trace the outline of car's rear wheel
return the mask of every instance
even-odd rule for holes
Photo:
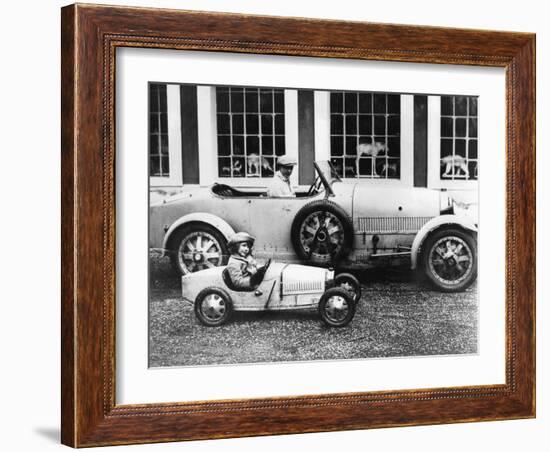
[[[233,310],[232,302],[228,294],[222,289],[215,287],[207,287],[198,294],[195,301],[194,308],[195,314],[198,320],[203,324],[207,326],[219,326],[228,321],[232,314]]]
[[[357,303],[361,300],[361,285],[359,281],[356,277],[349,273],[340,273],[335,277],[334,282],[334,286],[342,288],[352,295],[353,300]]]
[[[228,254],[226,241],[222,234],[216,229],[206,224],[198,224],[185,226],[176,231],[170,241],[170,256],[173,268],[180,274],[186,274],[205,269],[223,265],[226,261],[226,257]]]
[[[306,205],[298,211],[291,228],[291,238],[297,255],[302,259],[314,264],[327,266],[335,263],[345,257],[351,249],[353,241],[353,226],[349,217],[343,209],[335,203],[325,200],[317,200]]]
[[[353,318],[355,314],[356,304],[351,295],[346,290],[339,287],[336,287],[326,290],[319,302],[318,309],[320,317],[328,326],[337,327],[342,327],[348,324]]]
[[[477,276],[477,244],[475,239],[471,234],[459,229],[442,229],[431,234],[423,245],[422,264],[424,272],[429,281],[438,289],[445,292],[457,292],[465,290],[474,282]]]

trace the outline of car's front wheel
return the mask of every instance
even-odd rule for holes
[[[220,232],[211,226],[203,224],[185,226],[176,231],[170,241],[170,256],[173,268],[182,275],[222,265],[226,262],[227,250],[226,240]]]
[[[360,300],[361,296],[361,285],[359,281],[356,277],[349,273],[340,273],[335,277],[334,282],[335,287],[339,287],[344,289],[351,294],[353,299],[357,304]]]
[[[355,314],[356,304],[349,292],[342,288],[337,287],[326,290],[319,302],[318,310],[321,318],[328,326],[337,327],[342,327],[347,325],[353,318]]]
[[[429,281],[438,289],[445,292],[457,292],[465,290],[474,282],[477,276],[477,242],[471,234],[459,229],[445,229],[432,233],[427,239],[423,246],[422,259],[422,264],[424,272]]]
[[[232,302],[228,294],[222,289],[215,287],[209,287],[204,289],[197,295],[194,306],[195,315],[200,322],[207,326],[219,326],[228,321],[232,314],[233,310]]]

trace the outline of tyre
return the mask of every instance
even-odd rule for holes
[[[445,292],[457,292],[465,290],[474,282],[477,276],[477,241],[472,235],[460,229],[443,229],[431,233],[422,246],[422,269],[429,282],[438,289]]]
[[[207,326],[219,326],[227,322],[231,316],[233,311],[233,307],[231,299],[227,293],[223,289],[215,287],[207,287],[200,292],[197,296],[194,305],[195,314],[198,320],[203,324]]]
[[[175,271],[182,275],[205,269],[223,265],[226,261],[227,252],[227,243],[224,237],[218,230],[211,226],[204,224],[189,224],[175,231],[169,242],[169,251],[172,265]]]
[[[342,288],[348,292],[352,297],[356,304],[361,300],[361,285],[356,277],[349,273],[340,273],[335,277],[334,282],[334,286]]]
[[[346,290],[339,287],[335,287],[327,290],[322,296],[319,302],[318,309],[320,317],[328,326],[337,327],[342,327],[347,325],[353,318],[355,314],[356,304],[351,295]]]
[[[318,200],[307,204],[299,210],[292,224],[291,237],[294,248],[297,254],[301,259],[317,265],[329,266],[346,257],[352,248],[354,234],[352,221],[344,210],[335,203],[325,200]]]

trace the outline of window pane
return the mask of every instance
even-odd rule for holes
[[[229,134],[230,132],[230,116],[227,114],[218,114],[217,117],[217,130],[218,134]]]
[[[242,89],[232,88],[231,91],[231,97],[230,101],[231,105],[231,112],[234,113],[242,113],[244,110],[244,97]]]
[[[400,112],[400,95],[388,95],[388,113],[399,114]]]
[[[332,158],[331,161],[332,164],[335,169],[335,170],[338,175],[338,176],[343,177],[343,159],[339,158]]]
[[[234,157],[232,160],[232,176],[235,177],[244,177],[245,175],[245,158],[243,157]]]
[[[233,139],[233,155],[243,155],[244,153],[244,137],[242,136],[235,136],[234,134]]]
[[[343,154],[343,137],[337,137],[333,136],[332,138],[331,136],[331,155],[334,156],[342,156]]]
[[[372,135],[372,115],[363,115],[359,116],[359,134],[366,135]]]
[[[345,119],[346,129],[346,134],[348,135],[352,135],[357,134],[357,117],[354,115],[346,115]]]
[[[244,115],[240,114],[234,114],[232,117],[232,133],[235,134],[243,134],[244,132]]]
[[[153,84],[149,84],[149,96],[150,112],[158,112],[160,107],[158,91],[158,85]]]
[[[453,154],[453,140],[451,139],[442,139],[441,142],[441,156],[442,158]]]
[[[359,112],[362,113],[372,113],[372,94],[370,93],[360,93],[359,96]]]
[[[259,120],[257,115],[248,114],[247,116],[246,114],[246,130],[247,134],[258,134],[259,132]]]
[[[168,154],[168,135],[162,135],[160,136],[161,140],[161,154],[169,155]]]
[[[273,120],[271,115],[262,115],[261,118],[261,128],[262,134],[272,134],[273,132]]]
[[[229,94],[227,91],[225,92],[218,88],[216,92],[216,107],[218,112],[229,112]]]
[[[468,147],[468,158],[471,159],[477,159],[478,155],[477,144],[477,140],[469,140]]]
[[[346,137],[345,142],[346,147],[345,150],[345,154],[348,155],[356,155],[357,153],[357,138],[355,137]]]
[[[169,158],[167,155],[161,157],[161,175],[164,176],[168,176],[169,174]]]
[[[231,175],[231,159],[229,158],[219,158],[218,161],[218,173],[219,177],[230,177]]]
[[[285,138],[280,136],[276,136],[278,137],[275,137],[275,148],[276,154],[277,156],[284,155],[285,153]]]
[[[374,119],[374,134],[377,135],[385,135],[386,133],[386,128],[385,124],[386,120],[385,116],[375,116]]]
[[[478,162],[476,161],[469,161],[468,165],[469,175],[468,179],[473,180],[477,180],[478,176]]]
[[[279,114],[275,115],[275,134],[282,135],[285,133],[285,126],[284,115],[282,114]]]
[[[152,156],[151,156],[149,160],[150,166],[150,176],[160,176],[160,162],[158,157]]]
[[[451,116],[454,114],[453,109],[453,98],[450,96],[442,96],[441,99],[441,113],[442,115]]]
[[[455,155],[461,156],[462,157],[466,157],[466,140],[460,139],[456,139],[455,142]]]
[[[386,95],[384,94],[374,94],[374,113],[381,113],[385,114],[386,112]]]
[[[470,118],[469,121],[469,136],[472,137],[477,137],[477,118]]]
[[[347,158],[343,161],[345,161],[344,176],[345,177],[351,178],[356,177],[356,160],[355,158],[349,159],[351,158]]]
[[[260,152],[259,147],[259,138],[256,136],[247,136],[246,139],[246,155],[255,154],[259,155]]]
[[[343,116],[338,114],[332,114],[331,117],[331,135],[339,135],[343,134]]]
[[[330,94],[330,104],[331,112],[336,113],[342,113],[343,111],[343,93],[339,92],[334,92]]]
[[[258,90],[256,89],[247,89],[246,92],[245,96],[246,102],[246,112],[249,113],[253,113],[258,112],[258,107],[259,99]]]
[[[370,157],[363,157],[359,159],[358,166],[358,175],[363,176],[369,176],[373,175],[373,167],[374,161],[375,160]]]
[[[275,91],[274,95],[275,105],[275,109],[274,111],[278,113],[284,113],[285,109],[284,108],[284,92],[282,91]]]
[[[231,140],[229,136],[218,136],[218,155],[223,156],[229,156],[231,153]]]
[[[161,114],[160,112],[160,119],[161,133],[166,133],[168,132],[167,119],[167,114],[164,110]]]
[[[398,138],[390,138],[392,137],[388,138],[386,154],[389,156],[392,157],[400,157],[400,139]]]
[[[455,115],[458,116],[466,116],[467,114],[467,97],[463,96],[455,96]]]
[[[399,136],[400,134],[400,116],[394,115],[390,116],[388,116],[388,135],[391,136]]]
[[[358,100],[357,97],[357,93],[352,93],[348,92],[346,93],[345,94],[345,112],[348,113],[356,113],[357,111],[357,104]]]
[[[150,114],[149,119],[149,128],[150,134],[158,134],[160,130],[159,123],[159,114],[157,113],[153,113],[155,114]]]
[[[455,120],[455,132],[456,136],[461,137],[465,137],[466,135],[466,119],[464,118],[458,118],[456,119]]]
[[[264,113],[269,113],[273,112],[273,94],[272,90],[267,90],[263,89],[261,90],[260,91],[260,111]]]
[[[160,85],[158,86],[160,101],[160,111],[165,112],[167,111],[167,92],[166,85]]]
[[[470,97],[469,100],[469,115],[472,116],[477,116],[477,98],[475,97]]]
[[[273,137],[271,136],[263,136],[261,140],[262,148],[261,150],[263,155],[273,155],[274,152],[273,147]]]
[[[262,157],[261,170],[261,176],[264,177],[271,177],[274,175],[275,167],[275,159],[271,157]]]
[[[453,118],[443,117],[441,119],[441,136],[444,137],[453,137]]]

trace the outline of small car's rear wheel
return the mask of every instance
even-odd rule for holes
[[[422,259],[423,269],[428,280],[438,289],[445,292],[457,292],[465,290],[474,282],[477,276],[477,245],[473,236],[459,229],[444,229],[435,232],[430,235],[423,246]]]
[[[357,303],[361,300],[361,285],[359,281],[356,277],[349,273],[340,273],[335,277],[334,282],[334,287],[339,287],[345,289],[349,293],[350,293],[354,301]]]
[[[205,269],[223,265],[226,262],[227,250],[226,240],[218,230],[206,224],[192,224],[181,228],[175,232],[170,241],[170,256],[173,268],[180,274],[186,274]]]
[[[232,314],[233,310],[232,302],[228,294],[223,289],[216,287],[208,287],[204,289],[197,295],[194,306],[195,315],[200,322],[207,326],[219,326],[228,321]]]
[[[321,297],[318,308],[319,314],[323,321],[328,325],[334,327],[342,327],[348,324],[353,318],[355,314],[356,304],[351,295],[346,290],[339,287],[335,287],[327,290]]]

